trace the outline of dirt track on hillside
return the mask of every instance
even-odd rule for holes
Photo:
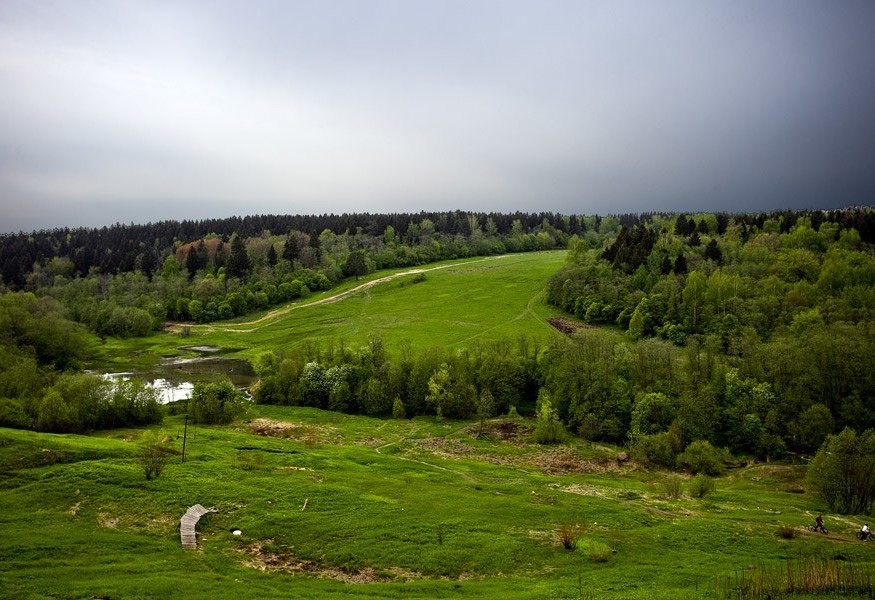
[[[196,327],[202,327],[209,331],[215,331],[237,333],[243,333],[255,331],[265,326],[277,318],[285,315],[294,310],[337,302],[358,292],[366,290],[379,284],[388,282],[401,277],[418,274],[475,263],[504,258],[512,255],[507,254],[496,256],[492,256],[470,261],[427,268],[418,268],[386,276],[363,283],[355,287],[335,295],[304,304],[289,304],[277,309],[272,310],[260,318],[251,321],[236,323],[231,326],[203,325],[196,325]],[[182,323],[167,323],[164,330],[175,333],[179,333],[183,327],[193,325]],[[245,330],[237,328],[249,326]]]

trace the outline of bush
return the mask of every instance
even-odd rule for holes
[[[245,400],[240,392],[228,381],[224,382],[207,384],[195,383],[189,403],[189,411],[193,423],[220,424],[228,424],[245,412]]]
[[[545,394],[540,403],[534,435],[535,441],[540,444],[552,444],[559,443],[565,440],[568,435],[563,425],[559,419],[557,411],[553,409],[552,404]]]
[[[663,493],[666,498],[673,499],[681,497],[683,493],[682,484],[682,477],[675,475],[669,475],[662,483]]]
[[[694,474],[703,473],[710,476],[716,476],[722,474],[724,469],[724,463],[728,453],[724,450],[717,449],[707,441],[703,440],[696,440],[687,446],[684,452],[677,457],[677,465],[688,470]]]
[[[778,528],[777,535],[784,539],[794,539],[797,535],[796,529],[787,525],[783,525]]]
[[[691,497],[702,498],[715,490],[715,484],[712,478],[702,474],[698,474],[690,480],[689,487]]]
[[[807,486],[818,494],[829,506],[831,510],[843,514],[853,514],[870,513],[875,500],[875,431],[870,429],[858,436],[851,428],[845,428],[840,434],[828,436],[812,461],[808,471]]]
[[[674,468],[676,461],[678,440],[674,432],[664,432],[659,434],[637,436],[630,448],[630,453],[635,460],[642,463],[669,468]]]

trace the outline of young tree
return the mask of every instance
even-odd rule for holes
[[[367,273],[367,266],[364,253],[360,249],[349,254],[343,268],[345,276],[354,275],[357,281],[359,276]]]
[[[160,476],[172,455],[178,453],[159,440],[155,435],[150,432],[146,432],[141,443],[139,458],[147,480],[151,480]]]
[[[496,404],[492,393],[487,389],[480,394],[477,407],[477,415],[480,421],[479,426],[478,437],[483,435],[485,426],[485,421],[494,416],[496,408]]]
[[[535,432],[535,442],[542,444],[553,444],[562,442],[566,439],[567,433],[562,423],[559,418],[557,411],[553,408],[549,394],[543,390],[540,395]]]

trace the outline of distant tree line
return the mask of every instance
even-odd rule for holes
[[[222,239],[227,245],[235,234],[243,240],[262,236],[265,231],[282,236],[292,231],[304,233],[308,239],[319,236],[327,230],[340,234],[345,232],[383,238],[388,232],[398,241],[412,245],[420,243],[422,234],[421,227],[427,221],[425,235],[466,236],[479,229],[490,235],[509,235],[515,226],[525,233],[533,232],[546,222],[555,229],[569,234],[580,234],[585,227],[577,217],[569,217],[550,212],[532,213],[477,213],[453,211],[385,214],[358,213],[335,215],[259,215],[218,219],[167,221],[142,225],[122,224],[98,228],[62,228],[0,235],[0,274],[4,283],[14,289],[23,288],[35,265],[45,266],[54,258],[66,258],[70,262],[68,275],[86,276],[95,269],[104,275],[139,271],[148,277],[160,268],[166,256],[180,245],[211,237]],[[629,224],[641,219],[640,215],[623,215],[620,219]],[[589,225],[598,228],[598,218]]]

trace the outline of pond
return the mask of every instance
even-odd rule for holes
[[[256,379],[255,373],[250,363],[245,359],[220,356],[221,349],[207,346],[199,347],[193,346],[180,349],[199,352],[200,356],[185,358],[177,356],[164,357],[159,364],[147,371],[132,372],[101,373],[106,379],[130,379],[135,377],[145,380],[148,385],[159,392],[159,401],[163,404],[189,398],[196,382],[213,382],[229,380],[238,388],[245,391]]]

